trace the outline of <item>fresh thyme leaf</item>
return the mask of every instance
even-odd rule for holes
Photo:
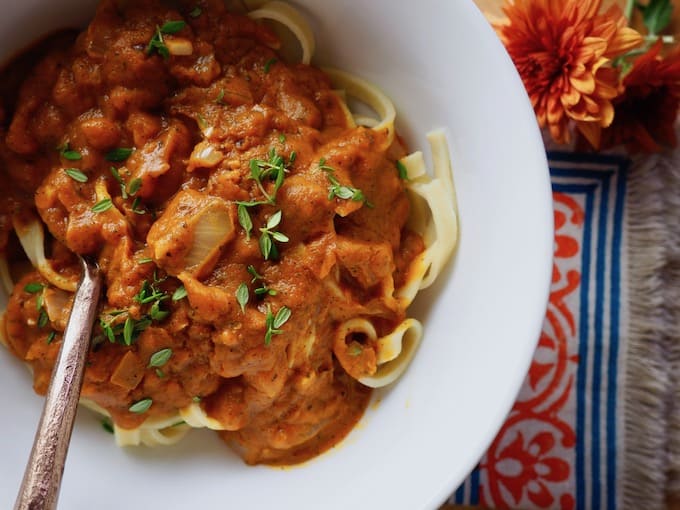
[[[266,328],[265,337],[265,345],[270,345],[273,335],[281,334],[282,332],[279,328],[285,324],[289,319],[292,313],[290,309],[285,306],[281,307],[275,315],[272,312],[270,307],[268,305],[265,320]]]
[[[275,200],[276,194],[282,185],[285,177],[286,173],[295,160],[294,153],[292,153],[287,164],[284,157],[276,153],[275,149],[272,147],[268,154],[268,160],[254,159],[250,159],[249,166],[252,180],[255,180],[258,187],[265,198],[267,204],[275,204]],[[268,194],[264,188],[263,180],[268,179],[275,181],[275,186],[272,195]]]
[[[137,295],[135,295],[134,300],[142,304],[146,304],[151,303],[155,301],[163,301],[169,297],[163,292],[155,288],[154,284],[150,284],[146,279],[142,284],[141,288]],[[157,284],[165,280],[156,280]]]
[[[332,200],[337,197],[337,198],[341,199],[367,203],[366,198],[360,189],[340,184],[340,183],[335,176],[335,170],[331,167],[327,165],[325,159],[322,158],[319,162],[319,168],[324,171],[330,184],[328,190],[329,190],[328,199]]]
[[[124,185],[124,182],[118,170],[118,169],[113,166],[110,166],[110,171],[114,178],[120,185]]]
[[[188,295],[186,288],[182,284],[181,286],[177,288],[173,294],[172,299],[172,301],[179,301],[184,298]]]
[[[169,311],[161,310],[160,307],[161,300],[154,302],[151,308],[149,313],[152,320],[158,322],[164,320],[170,313]]]
[[[202,14],[202,10],[200,7],[196,6],[189,12],[189,16],[195,19],[196,18],[197,18]]]
[[[289,319],[292,313],[288,307],[284,306],[279,309],[273,321],[273,328],[277,329],[281,328]]]
[[[136,339],[137,335],[149,327],[152,323],[152,318],[145,316],[139,320],[135,322],[134,327],[134,331],[133,340]]]
[[[289,242],[289,238],[283,233],[275,231],[274,229],[279,226],[282,218],[282,213],[280,210],[270,216],[265,227],[260,228],[261,235],[259,239],[259,244],[261,252],[265,260],[274,259],[278,259],[278,250],[273,241],[275,240],[281,243]]]
[[[261,236],[259,240],[259,244],[261,252],[265,260],[269,260],[272,253],[273,243],[271,238],[269,234],[265,232]]]
[[[248,287],[245,283],[241,283],[238,288],[236,292],[236,299],[240,306],[242,313],[245,313],[245,308],[249,300],[249,291]]]
[[[151,55],[156,52],[165,60],[169,59],[170,54],[164,40],[163,35],[169,35],[178,33],[186,26],[186,22],[179,20],[181,21],[168,21],[160,27],[157,24],[156,30],[149,42],[146,49],[146,54]]]
[[[201,130],[205,130],[208,128],[208,124],[205,118],[202,114],[198,113],[197,116],[197,121],[198,125]]]
[[[56,333],[53,329],[48,335],[46,342],[47,344],[51,344],[54,340],[56,336]]]
[[[201,398],[200,396],[194,396],[192,399],[193,402],[196,403],[200,403],[202,399]]]
[[[44,296],[42,293],[38,295],[36,299],[36,308],[39,312],[42,308],[44,303]]]
[[[408,173],[408,171],[405,165],[399,160],[396,161],[396,166],[398,173],[399,178],[403,180],[409,180]]]
[[[39,328],[42,328],[48,325],[49,321],[49,317],[43,307],[40,310],[37,324]]]
[[[109,197],[98,202],[93,206],[92,206],[91,210],[96,213],[101,213],[107,211],[112,208],[113,204],[111,199]]]
[[[75,168],[68,168],[63,171],[67,174],[67,175],[77,182],[82,183],[84,183],[88,181],[88,177],[81,171]]]
[[[285,143],[286,141],[286,137],[283,133],[279,135],[278,139],[280,143]]]
[[[268,218],[267,222],[266,229],[271,230],[275,228],[280,224],[282,217],[282,211],[280,210],[275,213]]]
[[[76,161],[82,159],[82,154],[75,150],[70,149],[68,141],[66,144],[59,148],[60,154],[64,159],[71,161]]]
[[[115,343],[116,339],[115,338],[115,334],[110,324],[106,323],[100,322],[100,324],[105,335],[110,342],[111,343]]]
[[[165,377],[165,373],[160,369],[158,368],[154,370],[156,371],[155,372],[158,377],[162,379],[163,378]]]
[[[135,197],[135,198],[132,204],[132,212],[136,214],[141,215],[146,214],[147,211],[143,209],[140,209],[139,205],[140,207],[141,200],[139,197]]]
[[[636,1],[636,6],[642,13],[644,24],[648,31],[650,36],[656,36],[665,30],[670,23],[672,16],[673,8],[673,4],[671,0],[650,0],[646,6]]]
[[[144,257],[146,258],[139,259],[138,262],[140,264],[147,264],[153,262],[153,259],[149,257]]]
[[[133,152],[134,152],[134,148],[117,148],[108,152],[105,156],[105,160],[111,162],[122,162],[128,159]]]
[[[271,235],[274,240],[283,243],[288,242],[289,240],[288,236],[280,232],[271,232]]]
[[[149,410],[153,402],[151,398],[145,398],[131,405],[128,410],[133,413],[141,414]]]
[[[25,285],[24,290],[26,292],[31,294],[35,294],[41,291],[45,288],[42,284],[36,282],[32,282]]]
[[[223,89],[221,89],[219,93],[217,98],[215,100],[216,103],[222,105],[224,105],[225,104],[223,100],[225,95],[225,90]]]
[[[160,27],[160,32],[165,35],[170,35],[175,34],[179,32],[185,28],[187,22],[180,20],[176,21],[169,21],[163,24],[161,28]]]
[[[131,345],[133,340],[133,335],[135,327],[135,320],[128,316],[124,324],[123,334],[123,338],[125,345]]]
[[[263,276],[258,273],[256,269],[253,265],[248,265],[247,270],[253,277],[251,281],[251,283],[253,283],[258,280],[263,280],[264,278]]]
[[[106,419],[102,419],[101,424],[102,428],[107,432],[111,434],[114,434],[114,429],[112,424],[110,420]]]
[[[165,365],[169,360],[172,356],[173,352],[171,348],[165,348],[154,353],[150,358],[149,362],[148,367],[161,367]]]
[[[142,179],[140,178],[136,178],[131,181],[130,182],[127,188],[127,192],[130,196],[134,196],[138,192],[141,187],[142,183]]]
[[[237,214],[239,223],[245,231],[248,240],[250,240],[251,233],[253,228],[252,220],[246,206],[239,202],[237,209]]]
[[[111,165],[110,170],[111,174],[119,185],[121,190],[121,195],[124,200],[128,198],[128,194],[127,193],[125,184],[120,174],[119,170],[112,166]]]
[[[275,58],[271,58],[265,63],[264,68],[264,73],[267,74],[270,72],[272,66],[278,62],[279,61]]]

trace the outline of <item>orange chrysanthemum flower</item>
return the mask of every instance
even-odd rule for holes
[[[569,125],[570,119],[577,121],[577,127],[589,140],[594,126],[605,127],[611,124],[614,114],[611,100],[620,93],[619,70],[606,64],[640,44],[643,39],[638,32],[628,27],[626,20],[618,6],[614,5],[604,13],[600,14],[602,0],[516,0],[505,5],[503,9],[508,18],[506,23],[495,27],[518,70],[526,88],[541,127],[548,127],[553,138],[561,144],[570,141]]]
[[[623,143],[630,153],[642,152],[657,152],[665,147],[674,147],[677,143],[674,125],[680,104],[680,50],[676,50],[662,59],[660,55],[662,43],[660,39],[652,48],[634,61],[632,69],[624,78],[625,93],[614,100],[615,118],[611,126],[603,130],[600,146],[595,148],[606,149]]]

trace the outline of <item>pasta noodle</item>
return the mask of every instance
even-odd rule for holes
[[[37,68],[52,78],[25,82],[30,94],[61,102],[54,110],[77,112],[52,126],[53,116],[30,110],[32,104],[19,102],[13,120],[2,137],[8,177],[30,165],[33,152],[48,171],[39,168],[25,190],[9,197],[27,212],[12,216],[12,230],[35,270],[13,281],[7,262],[11,249],[0,246],[0,284],[12,294],[0,325],[0,341],[33,368],[36,391],[44,391],[77,284],[73,253],[96,254],[106,278],[106,290],[83,388],[82,404],[109,419],[119,446],[176,444],[192,427],[215,430],[250,463],[297,463],[318,454],[342,438],[360,417],[373,389],[390,385],[405,372],[422,341],[423,325],[406,313],[417,293],[437,279],[457,247],[458,221],[450,158],[443,131],[428,133],[433,163],[432,177],[421,152],[408,154],[395,130],[396,107],[378,87],[343,70],[310,68],[315,46],[312,30],[302,15],[286,3],[251,1],[246,18],[227,13],[219,0],[207,0],[198,8],[183,1],[174,15],[150,0],[124,6],[105,0],[87,32],[67,49],[54,49]],[[263,21],[285,25],[301,45],[301,63],[291,67],[278,61],[279,41]],[[108,81],[84,83],[82,97],[70,95],[66,80],[92,80],[76,72],[49,75],[53,68],[78,69],[86,64],[111,74]],[[115,56],[98,47],[92,37],[118,36]],[[114,24],[132,16],[149,37],[140,43],[142,29],[127,32]],[[378,118],[352,112],[348,97],[369,106]],[[110,83],[127,72],[125,86]],[[34,128],[27,119],[33,115],[43,123]],[[20,202],[33,193],[35,203]],[[170,18],[156,25],[158,16]]]

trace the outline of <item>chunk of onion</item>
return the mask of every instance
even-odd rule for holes
[[[194,242],[185,259],[186,268],[191,271],[199,271],[231,237],[233,233],[233,225],[228,211],[219,207],[210,207],[204,211],[200,215],[194,226]]]
[[[42,224],[37,218],[33,218],[25,224],[14,216],[13,221],[13,225],[18,238],[27,256],[32,264],[44,278],[56,287],[69,292],[75,292],[77,286],[77,282],[74,277],[67,277],[60,274],[53,269],[45,256],[44,245],[44,233]]]
[[[196,145],[190,157],[189,162],[188,170],[191,171],[196,168],[213,168],[219,164],[224,158],[223,153],[218,150],[209,142],[203,141]]]
[[[53,324],[57,324],[60,328],[65,329],[72,305],[71,298],[73,295],[60,289],[50,288],[45,289],[43,292],[44,305],[50,320]]]
[[[176,56],[185,56],[192,55],[193,51],[193,46],[190,40],[182,38],[166,38],[164,41],[167,48],[170,54]]]
[[[152,251],[155,262],[170,274],[175,275],[186,272],[198,278],[209,273],[218,259],[223,246],[235,236],[234,222],[230,204],[220,198],[206,195],[194,190],[187,189],[179,192],[151,228],[147,237],[147,242]]]

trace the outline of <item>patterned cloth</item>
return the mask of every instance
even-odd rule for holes
[[[496,508],[619,509],[623,491],[620,469],[624,417],[620,400],[625,377],[625,344],[627,319],[627,255],[625,230],[627,159],[612,156],[549,153],[553,190],[555,226],[555,254],[550,299],[542,334],[527,378],[510,415],[478,466],[452,497],[450,502]]]

